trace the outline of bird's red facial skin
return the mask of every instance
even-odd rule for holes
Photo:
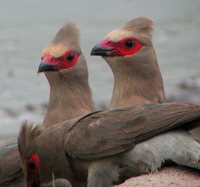
[[[26,162],[27,179],[27,187],[35,187],[39,186],[39,177],[40,163],[39,158],[37,153],[33,153]]]
[[[63,55],[57,58],[54,57],[50,55],[46,55],[41,58],[42,62],[49,65],[53,65],[57,70],[62,69],[67,69],[74,66],[78,60],[79,55],[74,51],[70,50],[71,51],[68,51]]]
[[[100,47],[108,50],[108,55],[106,56],[123,56],[132,55],[139,51],[142,46],[142,45],[139,41],[132,37],[128,37],[121,40],[122,41],[115,42],[111,41],[108,39],[103,40],[99,45]]]

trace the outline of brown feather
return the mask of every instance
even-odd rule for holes
[[[200,117],[200,106],[172,103],[167,104],[154,104],[115,110],[107,112],[105,111],[90,115],[81,119],[73,125],[70,129],[65,141],[65,147],[69,154],[75,158],[86,159],[97,159],[117,154],[133,148],[135,144],[142,142],[154,136],[172,128],[174,128],[188,122],[196,119]]]
[[[132,20],[128,22],[123,26],[122,27],[123,30],[132,31],[145,33],[145,34],[149,35],[150,38],[151,36],[151,35],[153,28],[153,24],[154,24],[152,20],[147,17],[137,17],[139,18],[132,19]]]
[[[70,46],[79,45],[80,36],[80,32],[76,25],[73,23],[68,23],[64,25],[63,25],[59,31],[57,33],[51,43],[56,44],[61,43],[65,46]]]
[[[13,187],[11,186],[20,187],[25,187],[25,181],[23,177],[22,176],[22,169],[23,168],[19,167],[20,160],[16,144],[15,145],[14,147],[10,148],[10,145],[12,146],[12,144],[10,144],[5,148],[5,150],[1,150],[0,163],[0,186],[5,187]]]
[[[27,124],[27,122],[26,122],[22,125],[18,138],[18,147],[19,153],[21,158],[23,158],[22,162],[30,156],[33,152],[32,152],[34,148],[34,142],[37,137],[42,133],[42,129],[41,125],[37,125],[34,129],[32,124]]]
[[[88,73],[87,64],[79,45],[80,33],[78,29],[75,24],[71,23],[64,25],[57,33],[52,41],[49,45],[45,50],[45,55],[50,53],[54,56],[60,56],[68,50],[72,50],[76,51],[79,55],[78,61],[75,66],[68,69],[63,69],[58,71],[52,72],[45,72],[45,76],[46,76],[50,86],[50,92],[48,109],[42,125],[50,126],[64,121],[70,119],[75,118],[88,113],[94,110],[94,107],[92,99],[92,95],[88,80]]]
[[[156,53],[153,46],[152,41],[152,35],[151,35],[153,28],[153,21],[148,18],[144,17],[140,17],[132,20],[128,22],[124,25],[108,34],[107,36],[110,40],[115,42],[123,39],[127,37],[133,37],[143,44],[142,48],[136,53],[132,55],[111,57],[103,57],[106,61],[110,67],[113,73],[114,77],[114,85],[112,98],[108,108],[111,109],[122,107],[126,107],[136,105],[155,103],[161,103],[166,101],[164,90],[163,81],[162,77],[157,60]]]
[[[64,25],[61,28],[57,33],[54,38],[47,47],[43,50],[42,55],[42,56],[47,55],[51,55],[55,57],[59,57],[63,55],[66,51],[67,49],[69,50],[74,48],[78,49],[77,50],[78,53],[80,50],[79,44],[80,36],[80,32],[76,25],[72,23],[69,23]]]
[[[107,111],[94,112],[74,121],[67,121],[55,126],[50,127],[41,133],[37,130],[41,127],[37,127],[31,131],[31,127],[30,126],[22,128],[19,139],[19,148],[24,148],[25,150],[21,151],[22,160],[26,160],[27,153],[37,152],[40,160],[40,183],[46,183],[52,180],[52,173],[54,173],[57,178],[66,178],[74,186],[80,186],[82,182],[87,182],[87,175],[91,174],[90,172],[99,171],[99,166],[108,167],[105,163],[109,164],[117,160],[114,158],[118,157],[121,163],[120,154],[123,158],[124,153],[132,148],[137,144],[167,130],[175,128],[181,125],[189,125],[188,121],[194,121],[200,118],[200,106],[169,103],[163,104],[154,104]]]
[[[55,72],[49,72],[45,73],[50,84],[50,96],[48,110],[43,122],[43,125],[37,127],[32,130],[32,126],[23,125],[19,139],[19,149],[20,155],[23,155],[22,163],[35,148],[34,143],[35,140],[39,135],[43,129],[50,126],[66,120],[86,114],[90,112],[94,109],[91,92],[88,81],[88,72],[86,62],[79,46],[80,34],[78,28],[74,24],[70,23],[71,24],[65,24],[58,32],[54,38],[47,47],[43,50],[43,55],[51,55],[55,57],[58,57],[62,55],[68,50],[74,50],[80,55],[79,60],[76,67],[70,69],[70,70]],[[19,184],[20,187],[25,186],[25,179],[20,166],[20,162],[15,163],[15,160],[19,160],[20,158],[16,151],[16,143],[13,148],[5,152],[5,154],[0,153],[0,162],[4,163],[4,161],[8,159],[10,163],[2,164],[0,166],[0,180],[2,176],[4,178],[0,182],[0,186],[6,183],[8,187],[10,185],[16,186]],[[15,155],[11,154],[12,149]],[[14,171],[20,171],[17,173]],[[14,158],[13,160],[9,158]]]

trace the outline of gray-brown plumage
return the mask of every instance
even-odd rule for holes
[[[26,186],[25,183],[26,182],[24,177],[23,176],[22,168],[21,168],[19,155],[17,146],[17,142],[16,137],[15,139],[9,140],[3,144],[0,148],[0,186],[3,187],[21,187]]]
[[[50,44],[43,50],[42,57],[42,61],[39,67],[38,72],[44,72],[49,82],[50,88],[50,92],[48,109],[41,127],[44,129],[52,125],[68,120],[82,116],[94,110],[90,88],[88,82],[88,74],[87,65],[85,59],[79,46],[79,40],[80,36],[79,32],[77,28],[74,24],[70,23],[63,26],[58,32]],[[20,187],[25,186],[23,173],[19,161],[19,156],[17,150],[16,141],[13,142],[13,147],[11,148],[6,145],[2,146],[4,152],[0,150],[0,172],[0,186],[6,187],[19,185]],[[72,60],[68,62],[67,60],[68,54]],[[74,59],[71,58],[70,54],[74,54]]]
[[[109,64],[114,76],[114,85],[112,98],[110,104],[108,105],[108,109],[113,109],[117,108],[147,104],[152,103],[162,103],[166,101],[165,96],[163,82],[152,41],[152,36],[153,22],[148,18],[140,17],[132,20],[107,35],[103,41],[102,41],[93,48],[91,52],[92,55],[102,56],[104,60]],[[199,168],[200,153],[199,144],[193,137],[188,139],[191,135],[182,130],[177,130],[172,132],[168,132],[137,145],[128,156],[133,158],[131,163],[129,163],[135,172],[137,174],[153,172],[158,170],[166,160],[170,160],[178,164],[179,164],[191,167]]]
[[[161,103],[166,101],[165,98],[164,88],[161,73],[158,66],[156,54],[152,42],[151,38],[152,26],[153,22],[147,18],[141,17],[132,20],[127,23],[123,26],[113,31],[107,35],[105,39],[101,43],[96,45],[92,50],[91,54],[94,55],[102,56],[106,61],[111,68],[114,76],[114,82],[113,95],[110,103],[108,107],[110,109],[116,108],[136,105],[140,104]],[[125,46],[127,41],[130,37],[131,40],[133,38],[137,40],[142,44],[142,48],[134,53],[134,48],[133,50],[133,54],[126,55],[129,53],[129,48]],[[123,51],[117,50],[121,47],[122,48],[124,47]],[[137,45],[134,44],[135,40],[133,40],[133,47]]]
[[[44,131],[37,125],[33,130],[31,126],[23,125],[20,133],[18,139],[19,150],[21,157],[23,168],[26,174],[27,183],[29,187],[40,186],[40,184],[47,183],[52,180],[52,173],[58,178],[65,178],[75,187],[82,186],[86,186],[86,181],[88,187],[107,187],[114,183],[120,182],[119,178],[121,171],[132,158],[128,158],[129,152],[135,145],[169,129],[177,127],[181,125],[189,125],[188,121],[200,120],[200,106],[168,103],[165,104],[154,104],[107,111],[94,112],[83,117],[72,123],[68,121],[51,127]]]
[[[70,119],[75,118],[79,116],[84,115],[94,110],[91,92],[88,81],[88,73],[87,66],[86,62],[79,45],[79,41],[80,35],[78,30],[76,26],[72,23],[63,26],[58,32],[50,44],[43,50],[42,61],[39,68],[38,72],[44,72],[49,82],[50,88],[50,94],[49,101],[48,110],[43,122],[43,125],[48,126]],[[74,55],[74,61],[67,61],[63,58],[67,58],[70,57],[70,53]],[[46,59],[49,56],[54,59]],[[69,67],[70,63],[74,66]],[[76,54],[78,59],[75,59]],[[65,55],[67,52],[68,56]]]

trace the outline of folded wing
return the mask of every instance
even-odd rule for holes
[[[190,122],[200,118],[200,106],[183,104],[171,103],[167,103],[163,104],[153,104],[135,107],[99,112],[88,115],[82,118],[73,125],[68,132],[65,141],[65,149],[68,154],[74,158],[91,160],[95,159],[99,159],[104,157],[113,155],[118,154],[133,148],[136,144],[146,140],[156,135],[166,131],[184,124],[186,126],[191,124],[186,122]]]

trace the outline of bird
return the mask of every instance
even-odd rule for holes
[[[41,130],[40,126],[32,127],[32,125],[26,124],[22,125],[18,138],[18,147],[20,155],[22,167],[26,175],[27,187],[38,187],[52,180],[52,174],[57,178],[63,178],[69,181],[75,187],[83,186],[92,187],[110,187],[113,183],[117,184],[121,182],[120,175],[121,171],[132,158],[128,156],[135,145],[172,128],[176,128],[181,125],[187,128],[192,124],[186,122],[197,122],[200,118],[200,106],[195,105],[171,103],[164,103],[162,104],[152,104],[109,110],[97,111],[86,115],[74,122],[66,121],[48,128],[44,131]],[[189,139],[192,137],[185,137]]]
[[[105,38],[93,47],[91,51],[91,55],[100,56],[105,60],[113,72],[114,82],[112,98],[106,109],[110,110],[125,107],[141,105],[145,104],[162,103],[166,103],[166,98],[164,89],[163,80],[157,61],[156,53],[153,44],[152,39],[153,21],[146,17],[139,17],[133,19],[116,29],[107,34]],[[141,174],[158,171],[167,159],[177,164],[199,169],[200,166],[199,161],[200,157],[199,142],[196,138],[191,137],[192,135],[183,130],[179,129],[161,134],[137,145],[132,151],[133,158],[131,163],[128,165],[132,165],[133,171],[136,175]],[[179,143],[181,140],[182,144]]]
[[[94,104],[93,103],[91,90],[88,81],[88,71],[86,61],[80,47],[80,31],[74,23],[65,23],[59,30],[56,34],[52,41],[44,48],[42,53],[41,62],[38,68],[38,73],[44,73],[49,83],[50,89],[49,103],[48,105],[47,112],[42,123],[41,128],[44,130],[49,127],[56,124],[60,123],[66,120],[74,120],[95,110]],[[25,186],[23,173],[20,165],[16,139],[14,139],[12,144],[9,141],[9,145],[13,145],[8,147],[7,144],[2,146],[3,152],[0,148],[0,163],[2,163],[0,166],[0,186],[17,186],[18,183],[20,187]],[[20,183],[17,181],[22,181]]]
[[[113,93],[111,101],[108,107],[110,109],[118,108],[122,106],[129,106],[142,104],[157,103],[162,103],[166,101],[162,76],[158,66],[156,54],[155,50],[153,46],[151,33],[153,28],[153,22],[148,18],[144,17],[140,17],[132,20],[127,23],[121,27],[109,33],[103,40],[92,48],[91,55],[101,56],[107,63],[110,67],[112,71],[114,76],[114,80]]]
[[[73,23],[68,23],[63,26],[57,33],[53,39],[47,47],[45,47],[42,53],[41,62],[38,69],[38,73],[44,72],[50,86],[50,91],[49,102],[46,116],[45,117],[43,123],[44,126],[49,126],[71,119],[85,115],[95,110],[92,98],[91,90],[88,81],[88,71],[86,61],[84,56],[80,47],[80,33],[78,27]]]

